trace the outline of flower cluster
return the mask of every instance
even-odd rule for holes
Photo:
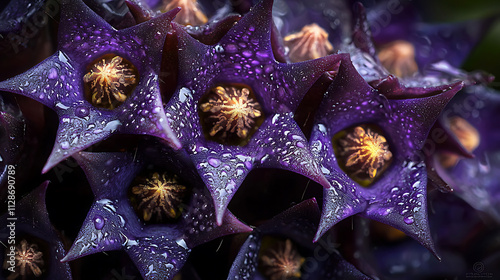
[[[11,58],[0,56],[0,137],[1,197],[8,210],[1,218],[2,229],[0,259],[3,264],[2,277],[8,279],[297,279],[344,279],[452,277],[466,277],[468,263],[476,263],[473,271],[489,278],[498,267],[498,254],[468,248],[499,248],[495,238],[500,222],[498,171],[500,167],[500,131],[496,122],[500,106],[500,95],[487,87],[494,78],[482,72],[469,73],[456,68],[493,21],[489,20],[459,25],[425,25],[415,14],[416,8],[398,2],[398,7],[384,1],[368,7],[349,1],[260,0],[216,1],[177,0],[83,1],[11,1],[1,11],[0,20],[22,20],[10,25],[0,23],[0,32],[12,45],[0,45]],[[387,8],[394,16],[384,30],[374,29]],[[24,39],[29,24],[39,26],[28,45]],[[456,209],[466,223],[454,223],[450,209]],[[471,235],[448,238],[455,231],[470,231]],[[464,33],[470,25],[483,32]],[[25,52],[38,54],[24,63]],[[456,251],[467,246],[470,257]]]

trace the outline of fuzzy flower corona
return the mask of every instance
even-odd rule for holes
[[[162,220],[163,215],[171,218],[175,218],[179,216],[180,212],[180,204],[186,190],[186,187],[180,183],[176,177],[169,177],[169,175],[165,173],[160,174],[158,173],[153,173],[150,178],[146,178],[142,184],[132,187],[131,191],[137,198],[140,202],[137,207],[142,211],[144,220],[147,221],[151,220],[152,216],[155,216],[157,221]]]
[[[128,98],[124,91],[128,87],[134,86],[138,78],[136,74],[133,73],[134,67],[132,66],[128,67],[123,62],[123,58],[119,56],[113,56],[110,62],[103,59],[93,65],[90,71],[83,76],[83,81],[90,84],[90,88],[92,92],[91,102],[96,106],[108,107],[112,109],[116,107],[115,103],[121,104]]]
[[[255,120],[263,115],[260,105],[250,95],[250,89],[245,87],[240,89],[233,87],[225,87],[218,86],[213,91],[207,102],[201,103],[200,108],[202,113],[210,113],[207,119],[214,119],[215,123],[210,125],[210,129],[204,129],[209,131],[209,135],[213,137],[220,132],[220,138],[221,142],[228,138],[228,134],[236,134],[238,138],[243,139],[249,137],[254,133],[249,133],[249,129],[255,131],[258,126]]]
[[[367,128],[366,131],[362,126],[358,126],[353,129],[353,131],[348,133],[345,138],[339,139],[340,147],[340,156],[346,158],[345,163],[346,168],[356,169],[353,175],[360,174],[368,175],[369,178],[374,179],[381,170],[392,158],[392,154],[389,149],[389,146],[385,137]]]
[[[29,244],[24,238],[16,248],[16,264],[19,268],[19,274],[23,277],[27,277],[31,274],[39,278],[42,274],[42,269],[44,265],[43,257],[43,253],[38,250],[38,246],[35,244]],[[8,280],[18,278],[13,275],[11,275],[15,277],[8,276]]]
[[[305,260],[305,259],[301,257],[293,246],[291,241],[288,238],[283,246],[280,242],[277,249],[269,249],[263,257],[262,255],[262,262],[264,267],[265,275],[268,276],[271,280],[288,279],[294,277],[298,279],[301,275],[300,269]]]

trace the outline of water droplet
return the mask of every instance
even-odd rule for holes
[[[218,159],[214,158],[209,158],[208,161],[208,163],[212,166],[216,168],[220,166],[219,165],[221,164],[221,161]]]
[[[252,56],[252,51],[248,50],[244,50],[242,53],[243,56],[247,58],[248,58]]]
[[[404,220],[405,223],[409,225],[413,223],[414,222],[414,218],[411,216],[407,217],[405,217]]]
[[[75,115],[78,117],[83,118],[87,117],[89,115],[89,111],[87,107],[83,106],[78,106],[75,111]]]
[[[232,44],[228,44],[225,48],[225,50],[229,53],[236,53],[238,51],[238,47],[236,45]]]
[[[51,79],[56,79],[58,75],[57,70],[55,68],[51,68],[49,71],[48,78]]]
[[[69,148],[69,143],[68,141],[64,141],[60,143],[61,147],[61,148],[65,150]]]
[[[103,217],[99,215],[95,215],[94,218],[94,225],[97,230],[101,230],[104,226],[105,223]]]

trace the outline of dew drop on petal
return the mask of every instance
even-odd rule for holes
[[[57,72],[58,71],[54,68],[51,68],[49,71],[48,78],[51,79],[56,79],[58,75]]]
[[[99,215],[95,215],[93,221],[94,221],[94,225],[97,230],[101,230],[104,226],[105,223],[103,217]]]
[[[212,166],[216,168],[221,164],[221,161],[218,159],[213,158],[209,158],[208,163]]]
[[[75,111],[75,115],[78,117],[83,118],[87,117],[89,114],[89,109],[87,107],[83,106],[78,106]]]
[[[411,216],[407,217],[405,217],[404,220],[405,223],[409,225],[413,223],[414,222],[414,218]]]

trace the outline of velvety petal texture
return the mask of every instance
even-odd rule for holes
[[[0,225],[2,279],[167,279],[240,279],[252,280],[315,279],[470,278],[472,271],[483,278],[494,278],[500,266],[500,129],[500,94],[487,87],[495,79],[489,73],[458,69],[468,54],[489,29],[495,17],[460,23],[428,23],[420,14],[423,3],[375,0],[190,0],[0,0],[0,200],[4,205]],[[10,264],[18,269],[11,274],[7,269]]]
[[[209,194],[196,173],[173,156],[174,152],[159,158],[143,158],[140,152],[134,155],[123,153],[81,153],[74,155],[87,176],[95,196],[95,200],[79,233],[64,261],[69,261],[86,255],[113,250],[123,250],[128,253],[145,279],[172,279],[184,264],[192,247],[224,235],[252,230],[227,212],[223,219],[223,226],[217,227],[215,220],[214,211]],[[145,224],[136,214],[128,196],[129,188],[133,180],[148,163],[166,167],[178,174],[188,178],[193,189],[192,197],[178,222],[170,224]]]
[[[171,124],[184,148],[189,154],[198,171],[211,192],[216,206],[217,220],[219,224],[232,197],[250,170],[259,165],[295,171],[321,183],[326,183],[306,145],[306,139],[292,118],[294,111],[307,91],[320,76],[337,62],[340,57],[334,55],[311,61],[290,64],[280,63],[274,59],[271,43],[272,16],[271,11],[273,1],[265,0],[255,5],[250,12],[237,22],[217,44],[205,45],[193,39],[179,25],[174,25],[179,41],[179,86],[176,93],[167,105],[166,112]],[[222,84],[244,84],[253,90],[257,100],[261,105],[266,118],[245,146],[225,145],[206,139],[203,134],[198,113],[200,98],[211,89]]]
[[[447,139],[459,144],[460,148],[452,150],[439,146],[439,151],[447,154],[451,153],[461,157],[455,165],[448,167],[441,166],[436,158],[438,172],[447,183],[452,187],[456,194],[469,203],[472,207],[487,213],[497,221],[500,221],[500,187],[497,179],[500,166],[499,156],[500,148],[499,142],[500,136],[498,129],[498,115],[500,111],[500,93],[481,85],[467,87],[450,103],[443,112],[440,121],[443,130],[447,131]],[[479,142],[477,147],[471,152],[472,156],[468,158],[459,152],[464,149],[456,133],[450,128],[452,119],[457,117],[465,120],[478,132]]]
[[[340,67],[339,72],[329,88],[324,101],[319,110],[311,138],[310,146],[320,165],[321,170],[330,183],[330,187],[324,190],[324,203],[322,217],[316,239],[320,237],[332,226],[347,217],[357,213],[393,226],[411,236],[435,253],[428,227],[426,203],[426,193],[427,177],[423,154],[419,153],[430,129],[440,112],[457,91],[461,88],[461,84],[450,85],[447,89],[430,96],[417,98],[404,94],[399,98],[395,99],[369,86],[356,71],[346,56]],[[384,174],[368,188],[364,188],[349,178],[339,166],[332,144],[332,137],[344,129],[361,124],[373,124],[379,126],[392,148],[392,162]],[[422,87],[421,91],[433,91]]]
[[[68,1],[63,3],[58,42],[58,51],[35,67],[20,75],[0,83],[0,89],[27,96],[56,111],[60,121],[56,139],[52,153],[47,162],[43,171],[45,172],[64,159],[116,133],[139,134],[147,134],[163,138],[174,147],[179,148],[180,144],[171,131],[161,103],[158,81],[159,61],[165,37],[169,29],[170,20],[176,15],[176,10],[144,23],[127,29],[117,31],[80,1]],[[84,97],[83,81],[87,66],[102,55],[113,53],[124,57],[137,67],[139,74],[137,87],[121,106],[112,110],[95,107]]]
[[[359,271],[354,266],[343,259],[335,249],[330,238],[326,238],[315,244],[311,242],[320,217],[319,208],[314,198],[303,202],[292,207],[281,213],[254,230],[242,246],[232,266],[227,279],[265,279],[258,267],[262,261],[258,258],[261,257],[260,251],[262,246],[262,239],[267,236],[279,236],[291,240],[302,249],[304,261],[300,279],[372,279]]]

